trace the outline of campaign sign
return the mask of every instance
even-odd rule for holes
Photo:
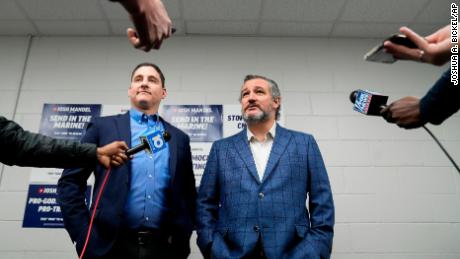
[[[84,135],[87,125],[91,120],[94,117],[100,116],[101,110],[101,104],[44,104],[40,129],[40,133],[51,137],[60,139],[79,140]]]
[[[30,184],[27,199],[23,223],[23,228],[62,228],[64,225],[60,207],[57,202],[57,185],[53,184]],[[86,190],[86,202],[90,201],[91,186],[88,186]]]
[[[202,176],[204,172],[208,157],[212,144],[213,143],[207,142],[192,142],[191,144],[190,142],[191,148],[192,158],[194,175],[195,175],[196,186],[198,187],[201,181]]]
[[[173,125],[187,133],[189,135],[191,142],[212,142],[221,139],[223,136],[222,121],[222,105],[165,105],[163,108],[163,117]]]
[[[223,129],[224,137],[233,136],[231,135],[237,134],[246,128],[246,124],[241,113],[241,106],[239,105],[226,105],[224,106],[223,115]]]

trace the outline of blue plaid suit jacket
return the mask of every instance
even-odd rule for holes
[[[317,144],[311,135],[286,129],[277,125],[276,134],[263,179],[260,182],[245,130],[234,136],[217,141],[213,143],[200,186],[197,207],[197,220],[198,246],[207,257],[211,252],[213,258],[244,258],[251,253],[260,239],[267,258],[330,258],[333,237],[334,215],[334,206],[328,176]]]

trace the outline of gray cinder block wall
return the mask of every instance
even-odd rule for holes
[[[81,103],[128,104],[127,91],[131,69],[139,62],[148,61],[158,63],[165,73],[168,95],[165,104],[236,104],[243,77],[249,73],[257,73],[271,77],[278,82],[282,91],[282,106],[286,127],[311,133],[316,137],[326,163],[334,194],[336,210],[336,220],[333,259],[442,259],[460,258],[460,177],[436,145],[423,130],[403,130],[377,117],[366,117],[353,111],[348,96],[351,91],[360,88],[374,90],[389,95],[392,101],[407,95],[422,96],[445,68],[401,61],[391,65],[364,62],[362,56],[379,40],[353,39],[209,37],[173,37],[164,43],[161,51],[153,51],[147,54],[132,49],[124,37],[47,37],[33,38],[21,89],[19,84],[26,55],[28,37],[0,37],[0,110],[2,115],[16,120],[29,130],[38,131],[43,103]],[[21,228],[31,168],[0,166],[0,258],[18,259],[35,258],[77,258],[67,232],[62,229],[25,229]],[[430,126],[456,160],[460,163],[460,116],[456,115],[440,126]],[[192,258],[201,258],[192,236]]]

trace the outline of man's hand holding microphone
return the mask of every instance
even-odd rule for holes
[[[104,146],[100,147],[97,148],[97,157],[99,162],[107,168],[111,165],[114,166],[119,166],[125,163],[128,159],[128,157],[125,152],[128,150],[128,145],[123,141],[115,141],[111,143]]]

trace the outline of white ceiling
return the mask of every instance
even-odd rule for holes
[[[163,0],[175,27],[178,35],[220,35],[314,37],[340,37],[381,38],[397,32],[400,26],[406,25],[425,35],[450,22],[450,4],[456,0]],[[95,35],[99,36],[114,35],[124,35],[127,27],[132,26],[128,16],[120,4],[102,0],[0,0],[0,35],[37,35],[82,36]]]

